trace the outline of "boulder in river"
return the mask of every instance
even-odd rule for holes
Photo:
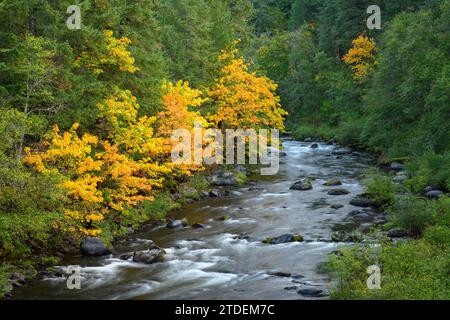
[[[134,252],[133,257],[133,262],[149,264],[152,264],[165,261],[164,260],[164,256],[166,252],[162,249],[155,245],[153,245],[146,251],[140,251]]]
[[[333,204],[329,207],[336,210],[343,208],[344,207],[346,207],[344,205],[340,204]]]
[[[350,191],[347,190],[342,188],[336,188],[338,189],[333,189],[328,192],[328,196],[329,195],[337,196],[350,194]]]
[[[315,143],[310,146],[311,149],[315,149],[319,148],[319,144],[317,143]]]
[[[89,237],[85,239],[84,239],[80,247],[81,252],[83,255],[92,256],[102,256],[111,254],[111,250],[108,249],[104,243],[100,238]]]
[[[185,218],[181,220],[173,220],[168,222],[166,226],[170,229],[175,229],[184,228],[188,226],[188,222],[186,218]]]
[[[313,188],[312,183],[307,179],[303,179],[295,183],[291,186],[290,190],[305,191],[312,190]]]
[[[197,229],[201,229],[205,228],[205,225],[198,223],[196,223],[192,225],[192,228]]]
[[[358,196],[351,200],[350,205],[358,207],[362,207],[364,208],[371,207],[375,205],[374,201],[371,199],[366,195],[358,195]]]
[[[322,185],[326,186],[340,186],[342,185],[342,181],[341,180],[337,178],[334,178],[329,180]]]
[[[352,153],[353,151],[349,148],[342,147],[338,147],[338,148],[333,149],[332,154],[335,155],[340,156],[344,155],[348,155]]]
[[[328,294],[322,290],[317,288],[303,288],[298,291],[298,295],[299,294],[306,297],[315,297],[319,298],[320,297],[324,297],[328,296]]]
[[[298,235],[287,234],[274,238],[265,238],[267,239],[263,240],[263,243],[267,244],[271,244],[275,245],[279,244],[295,242],[302,242],[304,241],[304,237],[300,235]]]
[[[408,236],[408,232],[406,230],[398,228],[394,228],[394,229],[389,230],[387,236],[390,238],[402,238]]]

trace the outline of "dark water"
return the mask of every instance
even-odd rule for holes
[[[64,265],[82,265],[82,289],[73,291],[67,290],[65,278],[49,278],[32,282],[15,292],[15,299],[306,299],[294,290],[284,290],[288,287],[329,289],[330,281],[327,276],[317,271],[318,265],[339,245],[322,240],[329,240],[334,226],[342,223],[350,211],[356,209],[348,205],[351,198],[362,191],[361,176],[374,160],[368,156],[345,156],[340,159],[330,155],[333,146],[320,145],[320,149],[310,149],[308,144],[285,140],[284,145],[288,156],[281,158],[279,175],[269,177],[256,177],[260,191],[249,191],[248,187],[234,190],[230,197],[202,200],[171,214],[171,218],[187,218],[191,224],[199,222],[208,226],[204,229],[169,230],[163,227],[150,229],[137,234],[134,242],[116,249],[117,255],[101,258],[70,257]],[[121,254],[145,249],[151,239],[167,251],[166,262],[147,266],[118,259]],[[266,245],[261,243],[261,239],[278,236],[287,233],[304,235],[306,242],[277,245]],[[330,188],[322,186],[327,179],[339,177],[351,194],[343,196],[330,196],[326,193]],[[312,176],[318,179],[313,182],[314,190],[305,192],[288,190],[299,178]],[[282,277],[269,275],[274,272],[287,272],[301,277]],[[337,210],[319,204],[324,201],[329,204],[344,204],[344,208]],[[217,219],[225,214],[231,217],[227,222],[221,222]],[[237,239],[237,235],[248,236],[247,240]]]

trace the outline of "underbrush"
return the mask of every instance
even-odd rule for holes
[[[337,282],[331,293],[331,299],[388,299],[392,300],[399,299],[403,300],[414,299],[424,300],[449,299],[450,295],[450,289],[448,275],[450,256],[448,246],[428,240],[434,238],[435,230],[431,229],[426,231],[430,238],[400,243],[390,243],[386,242],[375,245],[363,245],[340,249],[338,253],[331,255],[324,268]],[[367,284],[368,277],[367,268],[374,265],[379,266],[381,270],[381,289],[369,290]],[[448,230],[446,226],[446,232],[448,237]]]

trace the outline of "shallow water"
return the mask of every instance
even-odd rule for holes
[[[355,209],[347,204],[353,197],[362,191],[361,176],[373,162],[373,158],[367,155],[355,156],[345,156],[339,159],[331,155],[332,146],[320,145],[319,149],[309,149],[310,144],[293,141],[283,141],[288,157],[281,157],[279,175],[268,177],[255,177],[259,190],[250,192],[248,187],[232,190],[231,196],[222,198],[208,198],[171,213],[170,218],[187,218],[190,224],[201,223],[207,225],[205,229],[186,228],[181,230],[170,230],[164,227],[153,228],[137,233],[134,242],[115,248],[117,253],[109,257],[91,258],[76,256],[65,259],[63,269],[68,265],[82,265],[82,290],[67,290],[65,278],[49,278],[34,281],[15,291],[15,299],[229,299],[233,300],[252,299],[307,299],[293,290],[283,289],[288,287],[329,289],[330,281],[325,274],[319,273],[317,267],[326,259],[326,255],[335,250],[339,244],[327,242],[335,226],[343,223],[349,212]],[[121,254],[145,249],[150,239],[167,250],[166,262],[151,265],[144,265],[118,259]],[[304,235],[306,242],[275,245],[261,244],[262,239],[287,233]],[[340,178],[351,194],[343,196],[331,196],[326,193],[331,188],[322,186],[324,182],[335,177]],[[290,191],[289,187],[301,177],[316,177],[313,191]],[[272,276],[272,272],[289,272],[293,277]],[[336,210],[329,208],[331,204],[344,204],[343,209]],[[231,218],[223,223],[217,219],[226,214]]]

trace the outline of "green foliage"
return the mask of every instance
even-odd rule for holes
[[[367,188],[367,194],[374,202],[378,207],[386,207],[390,205],[394,202],[395,198],[395,194],[397,190],[397,187],[390,177],[387,175],[375,170],[373,170],[368,173],[368,176],[365,183]]]
[[[331,255],[324,269],[336,280],[336,286],[333,288],[331,298],[347,300],[352,299],[371,299],[382,300],[386,299],[417,300],[446,300],[450,295],[450,290],[448,284],[448,264],[450,253],[447,247],[437,246],[424,240],[401,243],[384,243],[380,246],[366,245],[340,249],[339,254]],[[381,266],[381,290],[369,290],[366,283],[369,276],[367,268],[373,265]]]
[[[173,201],[171,195],[167,193],[161,193],[156,197],[154,201],[149,202],[149,201],[144,202],[139,207],[131,208],[128,210],[127,214],[116,217],[106,223],[105,227],[109,224],[113,231],[107,236],[107,240],[111,241],[113,237],[122,237],[126,235],[129,228],[136,229],[144,223],[151,221],[159,221],[163,220],[168,212],[179,207],[179,205]],[[106,231],[107,228],[101,228]]]
[[[442,154],[437,154],[432,151],[430,151],[412,161],[407,164],[408,171],[410,171],[413,177],[405,184],[414,192],[422,192],[426,187],[431,186],[440,188],[444,190],[450,190],[450,152]]]
[[[450,226],[450,198],[444,197],[436,201],[430,201],[412,196],[403,196],[398,198],[394,205],[390,209],[390,218],[395,225],[408,230],[411,235],[421,235],[427,227],[437,225]]]

